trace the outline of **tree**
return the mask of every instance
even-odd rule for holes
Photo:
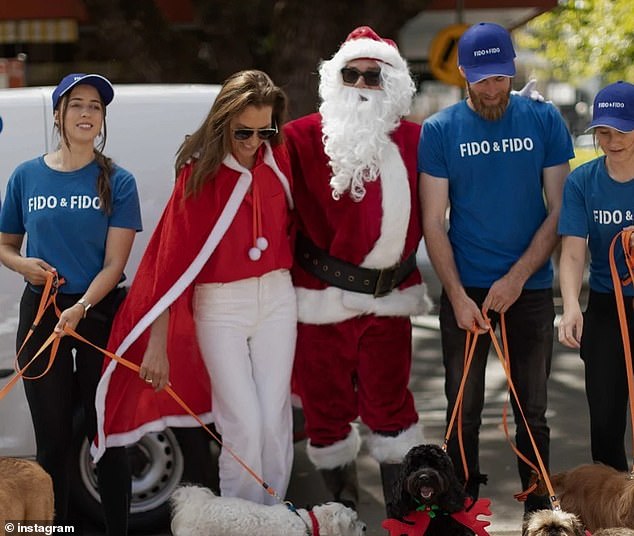
[[[195,29],[187,31],[169,26],[153,0],[84,0],[91,20],[95,23],[94,44],[80,48],[85,59],[98,54],[113,64],[113,79],[118,82],[195,82],[220,83],[232,73],[242,69],[255,68],[266,71],[288,93],[291,104],[291,115],[295,117],[315,110],[317,106],[317,67],[321,59],[330,57],[353,28],[365,24],[372,26],[380,35],[394,38],[406,21],[423,11],[429,0],[364,0],[352,2],[337,0],[192,0],[195,16]]]
[[[602,77],[604,82],[634,79],[634,11],[630,0],[560,0],[559,6],[529,22],[523,30],[517,32],[516,39],[519,46],[533,51],[547,60],[548,66],[544,69],[546,78],[552,78],[573,83],[598,75]]]

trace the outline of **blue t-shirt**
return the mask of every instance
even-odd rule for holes
[[[59,289],[61,293],[76,294],[85,292],[97,273],[101,271],[104,263],[106,240],[109,227],[129,228],[138,231],[142,230],[139,200],[134,177],[124,169],[114,166],[110,179],[112,195],[112,212],[108,216],[101,210],[97,190],[99,167],[95,161],[76,171],[62,172],[51,169],[45,164],[43,156],[20,164],[10,177],[0,215],[0,232],[27,235],[26,256],[41,258],[54,267],[67,282]]]
[[[528,247],[535,233],[547,216],[543,192],[542,172],[544,168],[563,164],[574,156],[571,138],[562,117],[554,106],[512,95],[507,110],[501,119],[494,121],[484,120],[463,101],[439,112],[424,122],[418,152],[419,171],[449,180],[450,224],[448,234],[461,280],[465,287],[488,288],[508,271]],[[544,289],[552,286],[552,267],[549,261],[528,279],[525,285],[526,289]]]
[[[575,236],[588,239],[588,247],[590,252],[589,281],[590,288],[596,292],[609,293],[614,291],[609,266],[609,247],[614,236],[624,228],[634,224],[634,179],[626,182],[618,182],[610,177],[605,166],[605,157],[601,156],[575,169],[566,180],[562,207],[558,229],[560,235]],[[627,275],[622,247],[617,243],[614,249],[620,276]],[[624,295],[634,296],[634,289],[629,285],[623,288]]]

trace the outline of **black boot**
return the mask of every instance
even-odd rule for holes
[[[356,510],[358,502],[358,485],[356,469],[356,464],[353,460],[351,463],[331,469],[319,469],[326,487],[333,495],[334,500]]]
[[[394,505],[399,500],[400,490],[396,489],[397,483],[399,479],[403,463],[390,463],[384,462],[380,464],[381,477],[385,506],[388,519],[396,517]]]
[[[470,474],[469,479],[465,487],[465,493],[469,496],[475,501],[479,498],[479,490],[481,485],[486,485],[488,481],[488,475],[477,472],[472,473],[474,474]]]

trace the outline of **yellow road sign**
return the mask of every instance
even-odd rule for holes
[[[469,25],[465,24],[455,24],[446,27],[437,33],[431,42],[429,54],[429,61],[431,72],[437,79],[446,83],[462,87],[465,83],[464,79],[459,72],[457,64],[458,52],[458,42],[460,38]]]

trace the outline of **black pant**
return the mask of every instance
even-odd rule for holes
[[[581,357],[585,365],[586,394],[590,413],[591,441],[592,460],[609,465],[620,471],[628,471],[628,466],[624,443],[627,419],[628,389],[623,345],[614,294],[604,294],[590,291],[587,309],[584,314],[584,325],[581,342]],[[632,298],[625,297],[625,307],[630,337],[630,346],[634,343],[632,336],[634,332],[634,315]]]
[[[549,429],[546,422],[547,394],[547,380],[550,374],[552,355],[554,310],[552,290],[525,290],[505,314],[511,374],[522,408],[544,463],[548,468],[549,458]],[[480,478],[479,455],[479,432],[484,401],[485,381],[485,372],[491,337],[485,334],[479,337],[464,390],[462,424],[464,445],[469,475],[467,491],[477,497]],[[443,291],[440,307],[440,321],[444,364],[446,374],[445,391],[448,402],[447,423],[453,410],[463,374],[466,332],[458,327],[451,304]],[[520,451],[534,463],[535,458],[526,427],[519,413],[515,399],[511,398],[516,426],[516,443]],[[455,429],[448,444],[448,452],[454,463],[458,475],[465,479]],[[523,488],[528,488],[532,470],[518,458],[518,468]],[[480,307],[489,289],[466,288],[467,293]],[[490,319],[494,327],[498,324],[499,315],[491,312]],[[527,509],[533,508],[529,499]]]
[[[23,381],[33,422],[37,449],[37,460],[52,477],[55,496],[56,524],[67,523],[70,486],[70,464],[78,462],[72,459],[71,443],[74,411],[77,404],[83,410],[86,436],[90,442],[95,438],[97,426],[95,403],[95,393],[100,378],[104,356],[93,348],[67,335],[61,341],[55,362],[49,372],[40,379]],[[99,488],[108,535],[125,536],[131,492],[131,479],[126,450],[121,447],[108,449],[97,465]],[[103,349],[107,343],[113,317],[122,296],[122,289],[115,289],[90,311],[85,319],[79,322],[76,332]],[[52,332],[58,320],[51,305],[47,311],[19,356],[20,367],[25,366]],[[35,318],[41,295],[26,287],[20,305],[20,318],[17,336],[17,350],[21,346]],[[50,347],[26,370],[26,376],[36,376],[44,371],[48,363],[50,352]],[[82,296],[58,294],[57,305],[62,310],[74,304]]]

